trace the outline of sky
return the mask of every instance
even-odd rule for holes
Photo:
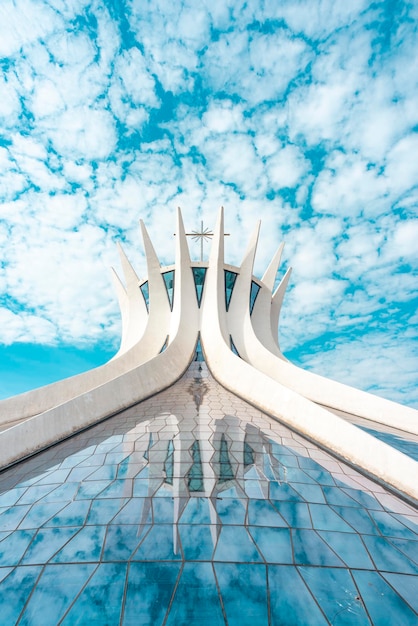
[[[219,206],[225,206],[226,262],[239,265],[255,221],[263,220],[254,274],[261,276],[280,242],[286,243],[279,279],[290,265],[293,271],[281,318],[280,339],[283,352],[297,364],[315,372],[418,408],[417,268],[418,264],[418,2],[349,0],[213,1],[188,2],[161,0],[1,0],[0,15],[0,399],[101,364],[117,352],[121,321],[108,267],[120,268],[115,244],[120,241],[140,277],[146,274],[138,223],[143,218],[162,263],[174,261],[175,207],[181,206],[187,230],[214,226]],[[197,260],[200,248],[190,241],[192,254]]]

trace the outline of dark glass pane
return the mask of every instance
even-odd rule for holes
[[[140,287],[142,293],[146,304],[147,310],[148,312],[149,310],[149,286],[148,281],[145,281]]]
[[[196,291],[198,305],[200,308],[203,291],[204,284],[207,268],[199,267],[192,267],[193,272]]]
[[[237,277],[237,273],[225,270],[225,300],[226,310],[228,311],[233,290]]]
[[[219,474],[219,482],[221,483],[226,482],[234,478],[234,474],[228,453],[228,445],[224,434],[222,434],[221,438],[219,456],[219,465],[220,469]]]
[[[164,464],[165,480],[166,483],[172,485],[173,483],[174,461],[174,448],[173,441],[170,439],[168,443],[167,450],[167,456]]]
[[[164,352],[166,350],[168,343],[169,339],[169,335],[167,335],[166,339],[160,351],[160,353]]]
[[[175,276],[174,269],[170,271],[162,274],[165,284],[169,301],[171,309],[173,308],[174,288],[174,282]]]
[[[199,441],[195,440],[193,444],[191,449],[191,453],[193,460],[192,466],[187,474],[187,484],[190,492],[203,491],[203,471],[200,452]]]
[[[230,347],[233,353],[240,357],[240,355],[234,343],[231,334],[230,337]]]
[[[254,307],[255,301],[260,290],[260,286],[253,281],[251,282],[250,301],[250,315],[252,312]]]
[[[200,333],[199,332],[199,337],[197,342],[195,356],[194,361],[202,362],[204,361],[204,357],[202,349],[200,337]]]

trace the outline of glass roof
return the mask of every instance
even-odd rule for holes
[[[209,374],[205,364],[197,360],[172,388],[0,474],[0,588],[2,624],[78,624],[221,625],[308,624],[387,624],[417,624],[418,600],[418,511],[362,475],[219,386]]]

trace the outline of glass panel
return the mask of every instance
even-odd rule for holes
[[[211,563],[193,562],[189,562],[184,565],[182,573],[170,611],[166,624],[168,626],[191,625],[195,624],[201,626],[223,626],[225,623],[223,616],[213,570]]]
[[[193,272],[198,304],[200,308],[202,298],[203,290],[206,274],[207,268],[201,267],[192,267]]]
[[[267,626],[268,622],[267,603],[267,589],[266,566],[257,564],[224,564],[216,563],[215,569],[229,626]]]
[[[164,352],[166,349],[167,348],[169,339],[169,335],[167,335],[166,339],[160,351],[160,353]]]
[[[416,626],[417,622],[417,616],[405,603],[400,597],[382,578],[379,573],[371,571],[354,571],[353,575],[363,601],[370,616],[373,624],[389,624],[393,621],[391,617],[395,618],[397,623],[403,626]]]
[[[228,311],[233,290],[237,277],[237,273],[228,270],[224,270],[225,274],[225,301],[226,311]]]
[[[378,431],[370,428],[367,428],[361,425],[357,425],[362,429],[391,446],[399,450],[405,454],[418,461],[418,443],[415,441],[409,441],[395,434]]]
[[[230,336],[230,347],[233,353],[239,357],[240,357],[240,355],[234,343],[231,334]]]
[[[173,308],[174,288],[175,273],[174,270],[172,270],[162,274],[164,280],[171,309]]]
[[[199,332],[198,340],[196,345],[196,349],[194,361],[202,362],[204,361],[204,357],[202,348],[201,343],[200,334]]]
[[[252,313],[257,296],[260,290],[260,286],[256,283],[253,281],[251,281],[250,302],[250,314]]]
[[[325,626],[329,624],[319,609],[312,596],[309,592],[296,569],[291,566],[276,566],[270,565],[268,568],[268,576],[270,596],[271,620],[272,624],[291,624],[295,625],[310,624],[315,624],[315,626]]]
[[[72,626],[77,623],[80,623],[79,616],[82,615],[83,622],[89,624],[118,624],[120,620],[125,582],[127,565],[124,563],[104,563],[99,566],[61,624],[67,626]]]
[[[156,626],[163,623],[173,592],[180,569],[180,563],[136,563],[130,563],[123,626]]]
[[[27,626],[44,626],[48,624],[57,624],[82,588],[97,566],[96,564],[67,564],[63,566],[53,566],[47,565],[35,588],[21,619],[20,624]],[[24,587],[33,570],[38,575],[40,568],[19,568],[14,572],[18,575],[14,581],[14,590],[2,589],[2,593],[7,593],[11,605],[16,602],[16,608],[20,611],[17,595],[24,593]],[[17,623],[7,612],[8,605],[2,602],[2,620],[6,624],[13,624]],[[16,580],[25,571],[24,581]],[[53,601],[50,595],[53,589]]]
[[[357,590],[349,573],[347,570],[332,568],[322,568],[300,567],[299,571],[328,619],[330,624],[340,624],[356,626],[370,626],[370,622],[365,611]]]
[[[149,310],[149,286],[148,281],[147,281],[140,285],[140,289],[142,293],[146,304],[147,310],[148,312]]]

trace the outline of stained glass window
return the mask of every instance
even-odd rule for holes
[[[192,267],[193,272],[198,304],[200,308],[202,298],[203,290],[206,274],[207,268],[201,267]]]
[[[225,300],[226,310],[228,311],[233,290],[237,277],[237,273],[228,270],[224,270],[225,274]]]
[[[234,343],[231,334],[230,336],[230,347],[233,353],[238,356],[240,357],[240,355]]]
[[[149,286],[148,281],[145,281],[141,286],[140,284],[140,289],[142,293],[146,304],[147,310],[148,312],[149,310]]]
[[[175,273],[174,270],[172,270],[162,274],[165,284],[169,301],[171,309],[173,308],[174,288]]]
[[[252,313],[257,296],[260,290],[260,286],[256,283],[253,281],[251,281],[250,302],[250,314]]]

